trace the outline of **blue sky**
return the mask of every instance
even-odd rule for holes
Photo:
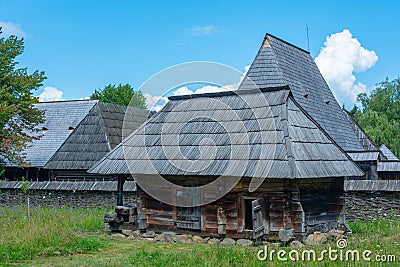
[[[334,1],[330,2],[312,1],[217,1],[64,1],[0,1],[0,22],[11,32],[25,37],[25,52],[19,59],[21,66],[26,66],[31,71],[37,69],[45,71],[48,78],[38,93],[42,92],[45,87],[53,87],[63,92],[61,99],[77,99],[89,96],[93,91],[111,83],[131,83],[136,89],[150,77],[163,69],[180,63],[199,60],[223,63],[242,71],[251,63],[266,32],[270,33],[307,50],[306,24],[309,24],[310,50],[313,57],[318,56],[328,36],[341,32],[332,42],[337,44],[341,39],[350,44],[357,39],[361,47],[354,49],[366,52],[367,64],[362,57],[342,64],[348,67],[353,67],[355,71],[345,74],[350,77],[337,77],[343,74],[330,73],[330,79],[351,79],[350,75],[354,75],[353,85],[360,90],[370,91],[376,83],[388,77],[392,79],[399,76],[400,53],[397,48],[400,42],[399,1]],[[353,100],[340,90],[335,92],[341,103],[352,106]],[[334,53],[328,53],[321,64],[336,62],[338,55]],[[163,93],[159,90],[143,92],[153,96],[158,96]],[[344,29],[348,29],[352,36],[346,35]],[[365,64],[360,67],[356,60]],[[339,58],[348,56],[339,53]],[[331,80],[329,84],[335,84],[336,80]],[[376,53],[376,58],[372,56],[372,51]],[[360,82],[364,87],[357,87]]]

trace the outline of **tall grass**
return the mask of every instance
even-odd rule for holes
[[[105,246],[107,241],[102,235],[91,235],[91,233],[100,231],[104,228],[103,217],[107,211],[103,209],[72,209],[66,208],[60,209],[38,208],[31,209],[30,220],[26,215],[26,207],[8,208],[0,208],[0,262],[13,262],[21,260],[32,259],[48,255],[63,254],[82,253],[95,250]]]
[[[395,233],[399,234],[400,226],[399,222],[400,218],[395,213],[391,213],[387,218],[376,218],[372,220],[368,221],[360,221],[348,222],[349,225],[353,232],[358,234],[365,235],[372,235],[373,233],[377,233],[381,236],[389,236]]]

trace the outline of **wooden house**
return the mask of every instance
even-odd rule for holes
[[[400,179],[400,161],[387,146],[383,144],[378,148],[371,139],[364,131],[361,127],[352,117],[347,111],[344,111],[353,129],[365,150],[361,151],[346,151],[352,159],[365,173],[363,177],[350,177],[350,179],[378,180],[395,180]]]
[[[256,238],[269,238],[276,235],[282,229],[292,229],[299,238],[315,230],[326,231],[345,222],[343,182],[347,177],[359,177],[364,174],[344,151],[367,151],[332,94],[309,53],[273,36],[267,34],[261,47],[245,78],[237,91],[198,95],[170,97],[165,107],[91,168],[89,172],[105,175],[118,173],[119,189],[118,205],[122,205],[123,184],[126,176],[132,174],[138,182],[137,207],[117,220],[114,229],[127,227],[159,231],[196,232],[203,235]],[[217,187],[212,193],[202,188],[216,180],[228,183],[232,180],[238,181],[223,197],[208,202],[218,191]],[[156,178],[160,175],[169,182],[179,185],[179,189],[167,187]],[[217,103],[222,103],[238,113],[232,117],[225,107],[219,108]],[[187,205],[173,205],[186,196]],[[154,181],[151,186],[141,186],[142,181]],[[254,178],[260,186],[254,191],[252,185]],[[161,202],[156,194],[165,196]],[[186,192],[191,186],[198,189]]]
[[[378,175],[380,180],[400,180],[400,161],[387,146],[383,144],[380,148],[379,148],[385,159],[377,162],[377,169]]]
[[[76,100],[74,101],[64,101],[46,102],[35,104],[38,109],[45,111],[45,123],[38,126],[40,138],[31,142],[23,153],[26,168],[22,168],[11,163],[6,163],[6,180],[19,180],[23,175],[26,179],[35,181],[52,180],[72,180],[107,179],[111,177],[87,174],[87,170],[113,148],[122,141],[122,134],[126,107],[100,102],[96,100]],[[147,119],[148,111],[131,108],[134,113],[126,120],[125,125],[130,132],[135,129]]]
[[[363,174],[347,155],[323,129],[301,106],[295,99],[289,86],[241,90],[230,92],[170,97],[167,105],[88,171],[100,174],[119,174],[120,189],[126,175],[133,174],[137,181],[137,210],[128,226],[144,230],[194,232],[201,235],[252,238],[270,238],[277,235],[281,229],[292,229],[299,238],[315,230],[326,231],[345,222],[343,185],[345,177]],[[239,181],[226,194],[212,202],[208,201],[219,189],[233,179]],[[188,198],[188,206],[174,206],[184,194],[184,188],[197,187]],[[157,182],[158,175],[180,187],[176,189]],[[203,187],[217,179],[221,182],[211,192]],[[262,184],[254,191],[250,190],[252,178]],[[160,194],[169,198],[165,203],[157,199]],[[153,180],[150,188],[141,186],[144,181],[148,182]]]

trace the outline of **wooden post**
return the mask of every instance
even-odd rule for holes
[[[123,206],[123,186],[125,182],[126,178],[125,175],[118,175],[118,186],[117,191],[118,189],[117,196],[117,206]]]

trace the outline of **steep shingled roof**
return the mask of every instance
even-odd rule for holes
[[[47,102],[39,103],[34,106],[45,111],[45,123],[38,126],[39,129],[43,129],[44,131],[37,134],[42,136],[39,140],[35,140],[28,144],[28,147],[23,152],[25,159],[24,161],[32,167],[43,167],[63,143],[71,133],[70,134],[69,127],[76,128],[81,121],[86,117],[89,112],[98,101],[96,100],[84,100],[80,101],[67,101]],[[16,165],[7,163],[6,166],[10,167]]]
[[[387,159],[388,160],[395,160],[393,161],[399,160],[393,153],[386,145],[382,144],[379,149],[380,149],[380,150]]]
[[[241,84],[238,90],[252,89],[256,86],[262,88],[289,85],[296,100],[341,147],[346,151],[355,151],[366,150],[358,139],[346,116],[342,111],[340,107],[310,54],[306,51],[271,35],[267,34],[258,53]]]
[[[345,110],[343,110],[343,111],[350,123],[355,133],[363,147],[368,151],[377,151],[378,149],[377,147],[372,140],[364,131],[361,127],[354,119],[351,115],[350,113]]]
[[[167,105],[90,169],[90,173],[113,174],[130,174],[150,174],[216,176],[222,175],[233,176],[255,177],[266,178],[308,178],[354,176],[362,176],[363,174],[344,152],[301,107],[290,93],[289,86],[278,88],[271,88],[260,91],[254,90],[171,97]]]
[[[123,129],[131,133],[147,120],[148,111],[135,108],[130,108],[130,114],[124,125],[124,119],[127,107],[106,103],[99,103],[92,108],[87,116],[82,121],[73,132],[65,141],[45,166],[46,169],[88,169],[112,149],[122,141],[122,135]]]

